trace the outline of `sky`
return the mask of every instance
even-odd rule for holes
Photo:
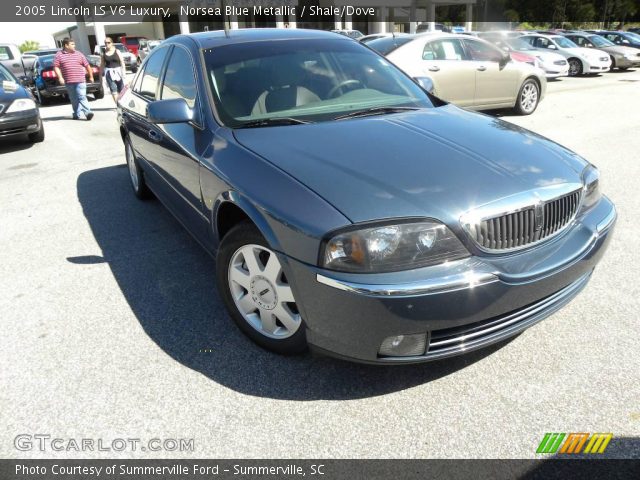
[[[12,23],[0,22],[0,43],[12,43],[19,45],[27,40],[33,40],[39,42],[41,47],[55,46],[53,39],[52,34],[74,24],[71,22],[18,22]]]

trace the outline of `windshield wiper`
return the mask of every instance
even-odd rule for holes
[[[256,128],[268,126],[290,125],[303,124],[307,124],[311,122],[290,117],[280,117],[276,118],[270,118],[251,121],[242,124],[237,128]]]
[[[396,113],[406,111],[410,111],[419,110],[419,107],[375,107],[373,108],[359,110],[335,117],[333,120],[337,120],[369,116],[380,115],[391,113]]]

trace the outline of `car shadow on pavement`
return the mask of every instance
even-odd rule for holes
[[[11,153],[19,151],[28,149],[32,147],[33,143],[28,140],[26,135],[22,136],[8,139],[0,139],[0,155],[7,153]]]
[[[451,374],[480,360],[503,346],[506,342],[460,357],[425,364],[401,366],[376,366],[356,364],[312,354],[295,357],[284,357],[262,350],[243,335],[228,316],[216,290],[214,271],[215,262],[157,200],[143,202],[136,199],[131,190],[126,165],[121,165],[84,172],[77,179],[77,193],[85,216],[102,251],[102,257],[68,257],[68,261],[79,267],[104,262],[108,263],[123,294],[147,335],[171,357],[187,367],[197,371],[224,386],[248,395],[290,400],[349,399],[375,396],[402,390],[429,382]]]

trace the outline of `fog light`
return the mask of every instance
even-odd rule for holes
[[[382,343],[379,351],[379,355],[384,356],[417,356],[425,354],[427,334],[414,334],[412,335],[402,335],[387,337]]]
[[[27,130],[33,130],[38,129],[38,124],[34,124],[27,126]]]

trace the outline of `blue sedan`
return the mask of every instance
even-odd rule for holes
[[[296,354],[310,348],[343,358],[379,364],[422,362],[467,352],[513,336],[558,310],[582,290],[607,247],[616,218],[615,207],[599,190],[599,172],[593,165],[562,146],[508,122],[464,110],[441,101],[377,53],[345,37],[321,31],[250,29],[174,36],[155,48],[118,102],[118,117],[132,189],[141,200],[155,194],[216,260],[218,290],[235,324],[260,346],[282,354]]]

